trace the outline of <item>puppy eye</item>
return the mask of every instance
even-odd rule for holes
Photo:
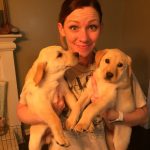
[[[119,64],[116,66],[121,67],[124,65],[122,63],[117,63]]]
[[[108,65],[110,62],[110,60],[109,59],[105,59],[105,61]]]
[[[59,58],[63,56],[63,55],[60,51],[57,55],[57,58]]]

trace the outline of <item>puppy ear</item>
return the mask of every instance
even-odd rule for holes
[[[37,86],[44,76],[45,70],[47,63],[46,62],[42,62],[42,63],[37,64],[37,66],[35,74],[33,78],[34,81],[36,86]]]
[[[96,53],[95,59],[96,65],[96,67],[98,67],[102,58],[107,52],[107,50],[98,50]]]
[[[129,77],[131,77],[132,71],[132,66],[131,68],[132,64],[132,60],[130,56],[127,56],[127,61],[128,65],[127,72]]]

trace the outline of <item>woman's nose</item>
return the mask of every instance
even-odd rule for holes
[[[83,42],[87,42],[89,39],[88,33],[86,29],[82,29],[82,31],[81,29],[78,36],[80,41]]]

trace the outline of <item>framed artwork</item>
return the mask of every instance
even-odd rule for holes
[[[0,34],[9,34],[11,31],[12,25],[11,27],[9,16],[8,5],[7,0],[0,0]]]
[[[2,25],[4,20],[3,19],[3,5],[2,0],[0,0],[0,28]]]

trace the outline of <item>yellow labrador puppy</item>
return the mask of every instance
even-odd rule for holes
[[[25,82],[21,95],[21,99],[25,99],[29,108],[41,118],[45,121],[45,124],[32,125],[30,129],[30,134],[29,149],[32,150],[40,150],[42,145],[41,140],[47,128],[50,128],[55,141],[58,144],[62,146],[69,146],[69,142],[65,137],[63,131],[62,125],[58,115],[64,107],[65,103],[72,109],[76,101],[76,100],[70,91],[67,84],[63,78],[63,76],[66,70],[75,65],[78,63],[79,54],[77,53],[72,53],[68,51],[63,50],[62,47],[58,46],[50,46],[41,50],[39,55],[37,59],[35,61],[27,74],[25,81]],[[65,102],[63,101],[63,97],[65,97]],[[58,109],[60,108],[61,110]]]
[[[93,75],[89,80],[87,84],[87,87],[77,102],[70,115],[66,122],[66,127],[72,129],[73,129],[78,132],[82,132],[85,130],[87,130],[90,125],[91,122],[96,115],[100,113],[101,114],[110,108],[114,108],[119,111],[124,113],[132,111],[135,109],[135,104],[132,92],[131,85],[131,58],[121,51],[122,50],[116,49],[104,49],[106,50],[101,50],[96,53],[96,58],[95,56],[97,68],[93,74]],[[113,142],[115,150],[126,150],[130,141],[131,129],[129,126],[122,125],[116,124],[114,130]],[[83,115],[79,118],[81,111]]]

